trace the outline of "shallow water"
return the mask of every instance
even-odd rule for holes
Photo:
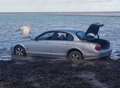
[[[15,32],[23,25],[30,25],[32,28],[32,36],[35,36],[41,33],[46,30],[57,29],[61,29],[61,30],[65,28],[66,29],[74,29],[79,30],[86,31],[89,25],[93,23],[99,22],[104,24],[105,26],[99,31],[100,35],[100,37],[109,40],[111,42],[112,50],[113,48],[112,56],[115,57],[119,58],[120,56],[120,36],[120,17],[116,17],[98,16],[79,16],[61,15],[45,15],[38,13],[17,13],[11,14],[7,13],[9,14],[0,14],[0,55],[2,56],[9,55],[9,53],[8,51],[11,45],[22,40],[25,41],[21,36],[19,32]]]

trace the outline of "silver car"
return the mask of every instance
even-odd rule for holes
[[[35,38],[29,41],[25,42],[23,42],[16,44],[11,48],[13,56],[14,55],[21,56],[25,57],[30,55],[31,56],[36,56],[36,55],[48,57],[59,58],[66,58],[72,62],[75,63],[77,62],[78,64],[81,60],[82,61],[85,59],[93,59],[105,57],[109,57],[111,53],[110,43],[106,40],[105,40],[98,38],[94,38],[90,36],[85,37],[86,32],[75,30],[54,30],[52,31],[48,31],[43,33],[39,35]]]

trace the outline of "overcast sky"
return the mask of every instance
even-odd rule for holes
[[[45,12],[49,11],[50,13],[50,11],[54,12],[58,11],[59,12],[63,12],[78,11],[120,11],[120,0],[0,0],[0,12]]]

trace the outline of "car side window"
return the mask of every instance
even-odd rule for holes
[[[68,41],[72,41],[73,40],[73,36],[71,34],[64,32],[59,32],[58,31],[56,40],[61,40]]]
[[[82,40],[84,39],[85,35],[85,33],[83,32],[77,32],[76,34],[79,39]]]
[[[35,40],[38,40],[36,41],[41,40],[58,40],[69,41],[73,41],[74,38],[73,37],[71,34],[64,32],[48,32],[44,33],[35,38]]]
[[[37,37],[36,40],[51,40],[52,36],[53,38],[54,32],[47,32],[45,33],[44,33]]]

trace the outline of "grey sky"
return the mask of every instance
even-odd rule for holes
[[[64,11],[62,12],[68,11],[66,12],[71,11],[120,11],[120,0],[0,0],[0,12],[37,12],[37,11],[39,12],[43,11],[41,12],[45,11],[43,12],[50,11],[61,11],[59,12]]]

